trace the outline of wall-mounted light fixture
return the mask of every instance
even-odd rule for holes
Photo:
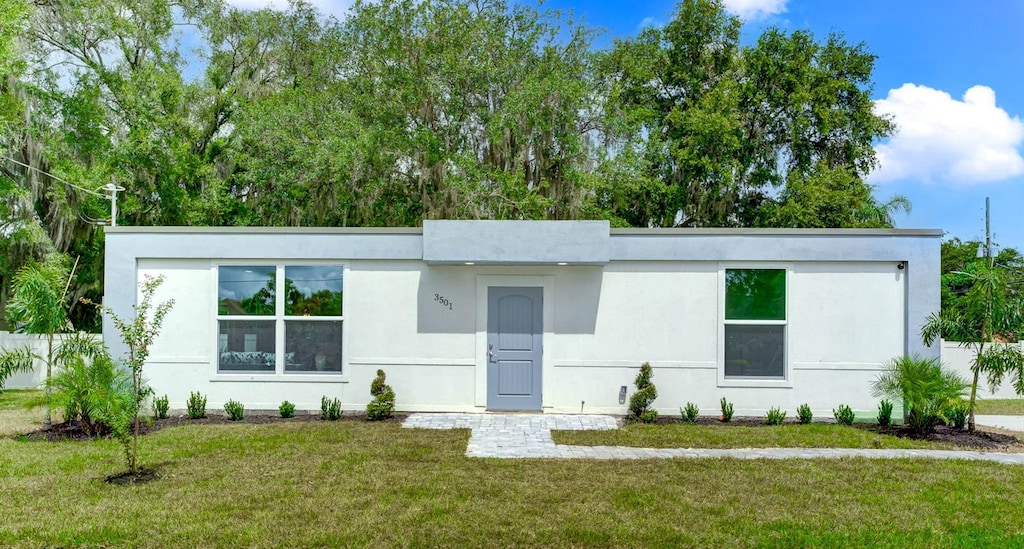
[[[626,400],[627,388],[627,386],[621,386],[619,393],[618,400],[619,404],[624,404]]]
[[[904,270],[906,267],[906,263],[904,262],[900,262],[897,264],[897,268],[900,270]]]

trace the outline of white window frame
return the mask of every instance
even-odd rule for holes
[[[348,331],[345,326],[346,312],[344,296],[349,272],[349,265],[346,261],[324,260],[286,260],[249,259],[243,260],[218,261],[211,264],[215,320],[213,334],[214,341],[212,363],[214,375],[211,381],[287,381],[310,382],[346,382],[348,371]],[[246,266],[266,266],[275,268],[275,289],[284,288],[285,272],[286,267],[318,266],[340,267],[342,271],[342,314],[338,316],[319,316],[285,315],[285,291],[275,291],[275,314],[263,316],[249,315],[219,315],[219,268],[223,266],[233,267]],[[341,358],[342,364],[340,372],[285,372],[286,361],[285,344],[285,323],[290,320],[307,321],[337,321],[342,323],[342,343]],[[275,371],[220,371],[220,320],[242,320],[246,321],[261,320],[274,323],[275,345]]]
[[[719,284],[718,307],[718,387],[766,387],[789,388],[793,387],[791,375],[792,369],[789,363],[789,350],[791,302],[792,265],[788,263],[768,262],[753,263],[746,262],[742,263],[720,263],[718,267]],[[725,329],[726,325],[783,325],[783,377],[738,377],[725,375],[725,348],[726,344]],[[785,320],[731,320],[726,318],[726,270],[785,270]]]

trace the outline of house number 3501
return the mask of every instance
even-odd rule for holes
[[[439,304],[443,307],[452,310],[453,306],[452,302],[447,298],[435,292],[434,297],[434,301]]]

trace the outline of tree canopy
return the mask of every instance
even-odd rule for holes
[[[872,112],[871,78],[875,57],[864,44],[850,44],[838,33],[820,39],[805,31],[766,30],[752,45],[740,43],[741,22],[717,0],[682,0],[664,28],[649,27],[604,49],[593,47],[598,32],[570,13],[503,0],[358,0],[343,21],[324,16],[305,0],[292,0],[286,10],[241,11],[220,0],[89,0],[47,1],[0,0],[0,271],[0,309],[17,268],[54,250],[81,258],[70,298],[102,296],[102,225],[109,205],[96,189],[110,183],[121,186],[119,223],[126,225],[416,226],[426,219],[607,219],[617,226],[687,226],[890,227],[894,211],[910,207],[905,198],[877,199],[864,179],[876,162],[873,144],[894,132],[893,122]],[[72,319],[81,327],[96,328],[95,319],[72,309]]]

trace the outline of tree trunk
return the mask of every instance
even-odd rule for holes
[[[50,379],[51,381],[51,372],[53,356],[53,334],[51,333],[47,334],[48,342],[48,347],[46,369],[46,384],[45,391],[46,407],[44,421],[44,426],[48,428],[52,425],[51,412],[51,395],[52,389]]]
[[[973,380],[970,399],[969,407],[968,432],[973,433],[975,430],[975,402],[976,394],[979,378],[979,372],[977,368],[975,368],[973,374]]]

